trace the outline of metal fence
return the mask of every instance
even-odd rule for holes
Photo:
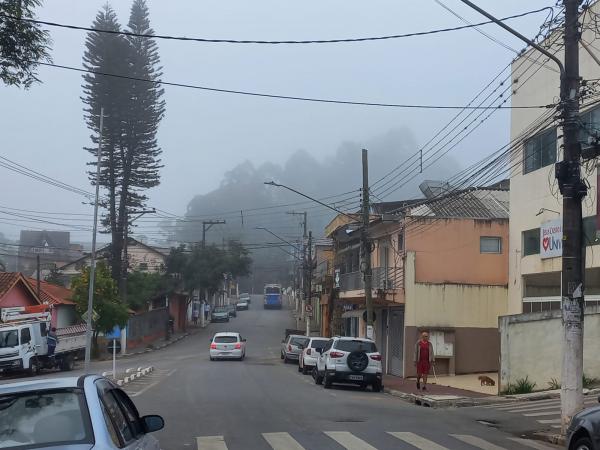
[[[372,269],[372,288],[376,290],[384,290],[403,289],[403,271],[402,267],[387,268],[385,267],[376,267]],[[364,288],[363,274],[359,271],[347,273],[340,275],[340,291],[358,290]]]

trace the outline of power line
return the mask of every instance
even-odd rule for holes
[[[465,109],[547,109],[555,105],[525,105],[519,106],[475,107],[471,106],[469,107],[454,105],[435,105],[413,104],[388,103],[344,100],[294,96],[219,88],[182,83],[162,81],[117,74],[58,64],[45,62],[35,62],[39,65],[83,73],[88,73],[103,76],[161,85],[185,88],[220,93],[275,99],[320,103],[390,108],[411,109],[442,110]]]
[[[177,41],[207,43],[248,44],[262,44],[273,45],[290,44],[294,45],[299,44],[321,44],[344,43],[389,40],[419,36],[429,35],[461,30],[491,24],[493,21],[486,21],[474,24],[469,24],[462,26],[437,29],[419,32],[371,37],[331,39],[295,40],[252,40],[195,38],[182,36],[147,34],[134,33],[129,31],[104,30],[95,28],[34,19],[9,15],[0,13],[0,17],[11,20],[22,21],[46,26],[76,30],[134,37]],[[547,7],[535,10],[527,11],[523,13],[507,16],[498,20],[505,21],[523,17],[541,12],[553,8]]]

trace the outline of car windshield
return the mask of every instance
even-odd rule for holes
[[[219,313],[228,312],[228,308],[224,307],[217,307],[214,309],[214,313]]]
[[[340,340],[335,344],[335,348],[343,351],[350,352],[358,351],[360,352],[373,353],[377,352],[377,349],[375,343],[366,341],[356,340]]]
[[[38,392],[28,394],[10,395],[0,396],[0,448],[18,448],[22,447],[35,448],[61,444],[92,443],[92,436],[88,421],[87,415],[83,413],[83,394],[75,390]]]
[[[265,290],[265,294],[280,294],[281,291],[279,287],[266,287]]]
[[[217,343],[234,343],[238,342],[238,340],[237,336],[217,336],[214,338],[214,342]]]
[[[298,337],[292,337],[290,341],[291,346],[292,345],[306,347],[306,344],[307,346],[309,340],[308,338]]]
[[[310,347],[313,348],[319,349],[324,347],[328,341],[327,339],[312,339],[310,343]]]
[[[18,334],[17,330],[6,330],[4,331],[0,331],[0,348],[14,347],[18,345]]]

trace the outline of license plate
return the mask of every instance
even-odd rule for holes
[[[363,376],[361,375],[349,375],[348,378],[350,380],[361,381],[363,380]]]

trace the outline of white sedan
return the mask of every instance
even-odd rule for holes
[[[211,362],[217,359],[236,359],[241,361],[245,358],[246,350],[246,341],[238,332],[217,332],[211,340],[209,353]]]

